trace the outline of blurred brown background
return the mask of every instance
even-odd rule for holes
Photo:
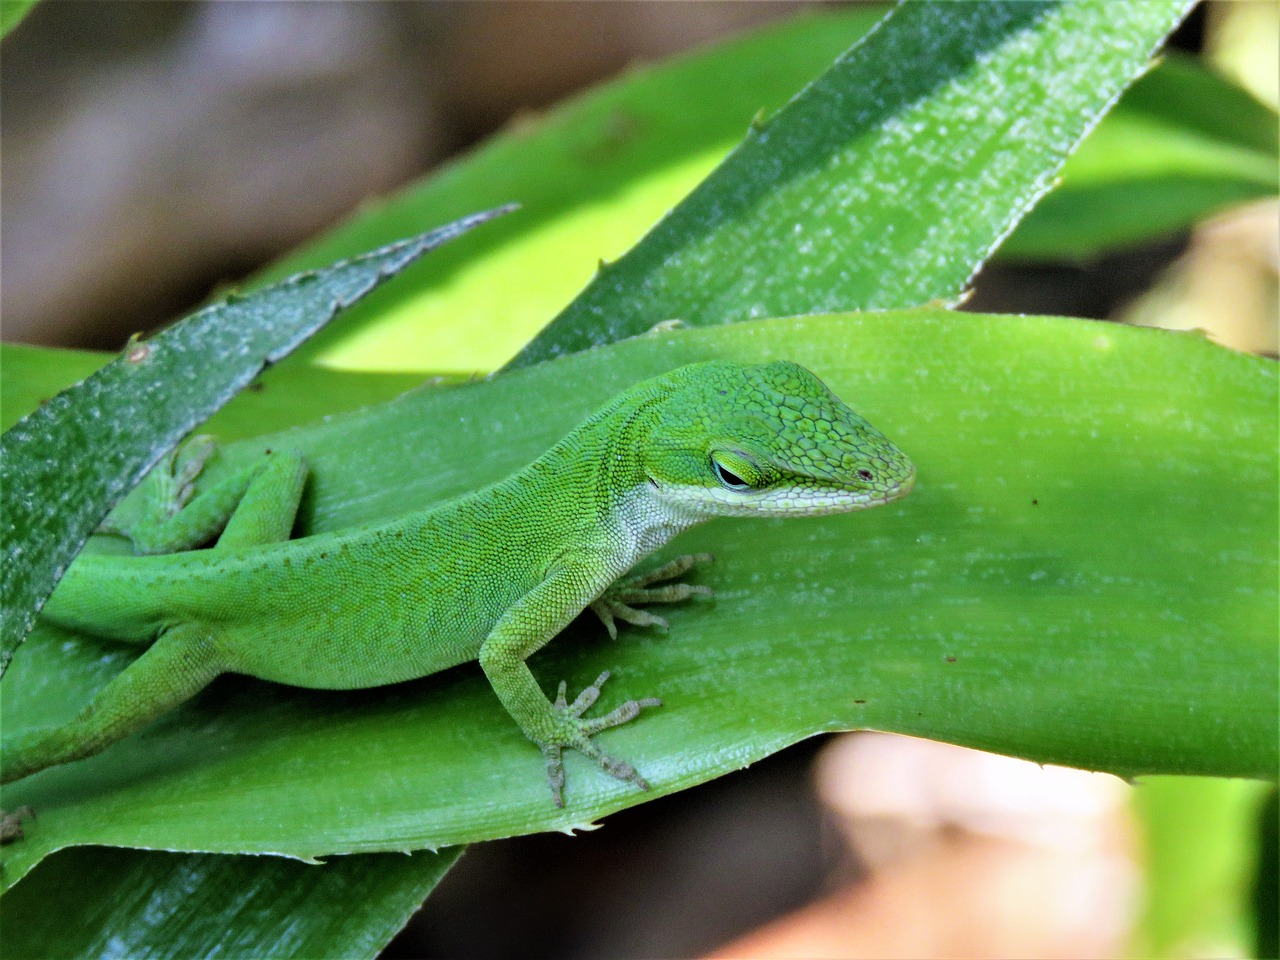
[[[6,340],[116,349],[130,333],[168,321],[201,301],[217,286],[234,281],[336,221],[363,202],[419,176],[446,157],[527,111],[535,111],[638,60],[652,60],[803,9],[804,4],[764,2],[628,3],[89,2],[57,0],[39,5],[4,43],[0,65],[0,131],[4,201],[0,227],[3,267],[0,309]]]

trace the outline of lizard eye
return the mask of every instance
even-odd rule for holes
[[[713,455],[711,459],[712,470],[720,483],[728,489],[738,492],[749,491],[752,487],[751,483],[741,477],[723,464]]]

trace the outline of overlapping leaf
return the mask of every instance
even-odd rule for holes
[[[59,577],[107,512],[179,439],[205,420],[256,377],[267,364],[277,362],[338,313],[416,259],[502,211],[468,217],[397,244],[210,306],[144,343],[136,343],[84,381],[56,395],[0,437],[0,540],[4,545],[0,571],[0,675]]]

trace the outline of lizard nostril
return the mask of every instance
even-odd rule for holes
[[[857,471],[857,476],[861,479],[868,482],[872,480],[873,476],[872,472],[866,469],[861,469]]]

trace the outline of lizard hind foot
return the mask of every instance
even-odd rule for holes
[[[697,565],[712,562],[715,557],[709,553],[683,555],[652,570],[621,578],[604,591],[589,607],[601,619],[612,638],[616,639],[617,633],[616,621],[620,620],[638,626],[653,626],[663,631],[669,629],[667,619],[650,612],[636,608],[633,604],[670,603],[681,602],[693,596],[715,596],[710,587],[680,583],[663,583],[683,575]]]
[[[195,491],[194,483],[203,471],[206,464],[217,450],[217,439],[211,434],[199,434],[191,437],[172,452],[168,467],[171,480],[170,494],[171,500],[169,507],[175,514],[192,499]]]
[[[144,492],[144,506],[141,514],[130,526],[123,526],[110,514],[99,526],[96,532],[121,535],[145,543],[152,528],[160,528],[174,519],[195,498],[196,483],[207,463],[217,450],[217,438],[208,434],[199,434],[191,437],[166,453],[144,479],[140,487]],[[145,550],[142,552],[169,552],[162,550]]]
[[[559,721],[559,729],[550,741],[540,744],[547,766],[548,781],[557,807],[564,807],[563,790],[565,782],[562,754],[565,748],[576,749],[595,762],[607,773],[617,779],[634,784],[645,791],[651,786],[630,763],[604,754],[590,739],[596,733],[628,722],[638,716],[642,709],[661,706],[661,699],[647,698],[628,701],[602,717],[584,719],[580,716],[598,700],[601,686],[611,677],[606,670],[570,704],[566,699],[567,683],[560,683],[553,707]]]
[[[195,492],[195,482],[203,471],[206,464],[218,448],[216,439],[210,434],[200,434],[191,437],[164,455],[146,480],[150,485],[148,492],[151,509],[161,517],[170,517],[175,515],[192,500]]]

